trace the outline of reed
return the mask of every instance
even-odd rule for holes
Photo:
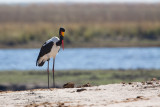
[[[99,47],[122,46],[160,46],[159,40],[160,40],[160,5],[158,4],[74,4],[70,5],[62,4],[49,4],[39,5],[34,4],[32,5],[28,5],[24,6],[18,5],[0,5],[0,47],[18,47],[16,46],[24,47],[30,47],[39,48],[43,42],[50,38],[54,35],[58,35],[58,29],[62,26],[66,28],[65,43],[66,47]]]
[[[126,82],[137,82],[148,81],[154,78],[160,79],[160,71],[158,70],[146,70],[140,69],[138,70],[76,70],[60,71],[56,71],[55,74],[55,80],[57,84],[61,86],[67,82],[73,82],[77,85],[81,85],[86,83],[90,83],[93,85],[99,85],[115,83]],[[1,71],[0,74],[0,84],[25,84],[43,84],[47,86],[47,72],[45,71]],[[52,81],[52,75],[49,76],[51,76],[50,78]]]

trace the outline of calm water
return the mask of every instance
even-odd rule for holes
[[[61,50],[57,56],[56,59],[55,69],[57,70],[78,69],[88,70],[97,69],[160,69],[160,48],[75,48],[73,49],[66,49],[63,51]],[[0,70],[42,70],[46,69],[47,66],[47,62],[43,67],[37,67],[36,64],[36,59],[38,55],[39,51],[39,49],[2,49],[0,51]],[[50,67],[52,67],[52,60],[50,60]]]

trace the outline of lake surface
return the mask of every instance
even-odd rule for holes
[[[105,69],[160,69],[160,48],[153,48],[74,48],[62,50],[61,49],[56,58],[55,65],[55,70],[62,70],[79,69],[84,70]],[[47,66],[46,62],[43,67],[37,67],[36,65],[36,61],[38,54],[40,50],[38,49],[0,49],[0,71],[7,70],[46,70]],[[52,60],[50,60],[50,69],[52,69]]]

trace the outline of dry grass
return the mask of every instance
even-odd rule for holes
[[[63,26],[66,30],[65,41],[66,47],[93,47],[116,46],[160,46],[159,40],[160,40],[160,4],[133,4],[135,5],[127,4],[75,4],[71,5],[61,4],[46,4],[44,5],[28,5],[24,6],[16,5],[0,5],[0,47],[16,47],[20,45],[22,47],[40,47],[43,42],[50,38],[54,35],[58,35],[58,31],[59,27]]]

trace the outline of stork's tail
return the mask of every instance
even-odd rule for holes
[[[36,63],[36,67],[38,65],[39,66],[43,66],[45,62],[41,61],[43,62],[38,63],[37,61]]]
[[[39,60],[41,58],[38,57],[36,62],[36,66],[43,66],[45,62],[45,61],[42,60],[40,63]]]

